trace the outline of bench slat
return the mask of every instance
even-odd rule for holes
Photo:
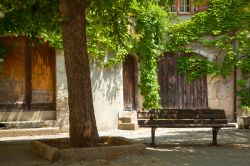
[[[231,124],[184,124],[186,125],[180,124],[174,124],[160,125],[154,124],[156,125],[149,125],[139,126],[142,127],[147,127],[145,128],[152,127],[167,128],[207,128],[216,127],[220,128],[225,127],[235,127],[235,125]]]
[[[227,120],[225,119],[212,119],[214,120],[208,119],[187,119],[177,120],[174,119],[170,120],[138,120],[138,124],[139,126],[144,125],[153,125],[155,124],[160,125],[177,124],[182,124],[184,125],[189,124],[227,124]]]
[[[220,113],[224,114],[224,110],[220,109],[152,109],[147,112],[153,112],[168,113],[197,113],[195,114],[199,113],[197,114],[202,113]]]
[[[158,117],[160,119],[226,119],[226,118],[225,114],[209,113],[193,114],[195,113],[185,113],[169,114],[150,114],[145,112],[141,112],[137,114],[139,116],[136,118],[141,119],[145,119],[156,118]]]
[[[137,113],[138,119],[151,119],[149,118],[158,119],[199,119],[226,119],[225,113],[224,110],[216,109],[153,109],[146,112],[139,112]]]

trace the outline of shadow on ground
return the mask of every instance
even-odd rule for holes
[[[218,139],[219,146],[210,146],[212,138],[211,129],[156,129],[156,147],[147,146],[147,149],[144,155],[134,155],[122,156],[116,159],[92,161],[82,161],[71,163],[66,163],[62,162],[52,163],[41,158],[37,155],[31,152],[29,148],[29,144],[30,140],[39,139],[45,139],[47,136],[39,137],[28,137],[18,140],[18,138],[0,139],[0,166],[47,166],[51,165],[56,166],[66,165],[81,166],[107,165],[116,166],[142,166],[140,165],[149,166],[224,166],[250,166],[250,130],[228,129],[219,130]],[[150,129],[141,129],[134,131],[123,131],[119,130],[110,132],[102,133],[100,131],[100,135],[107,135],[127,137],[141,143],[150,143],[151,140],[150,135]]]
[[[147,150],[144,156],[152,157],[159,160],[167,165],[175,165],[182,166],[180,165],[191,166],[250,166],[250,130],[228,129],[223,129],[219,131],[218,138],[218,146],[211,146],[210,144],[212,140],[212,134],[210,129],[199,129],[197,130],[166,130],[168,131],[160,130],[157,135],[157,130],[156,133],[156,142],[157,146],[155,147],[150,146],[150,137],[140,138],[136,139],[137,141],[142,142],[146,142]]]

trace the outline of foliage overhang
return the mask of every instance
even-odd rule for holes
[[[87,1],[88,5],[86,12],[87,16],[87,38],[88,52],[92,59],[104,66],[110,67],[123,61],[124,57],[129,53],[136,55],[140,61],[141,79],[140,89],[145,100],[144,105],[145,108],[159,108],[159,87],[157,79],[157,60],[163,53],[183,50],[190,51],[188,45],[193,42],[199,42],[206,46],[215,46],[221,49],[225,54],[224,59],[220,62],[216,61],[212,62],[193,56],[191,58],[179,59],[179,71],[188,75],[190,81],[208,74],[227,76],[232,71],[234,66],[237,66],[243,70],[249,72],[250,68],[249,41],[249,22],[250,4],[249,0],[209,0],[209,7],[208,11],[202,12],[193,16],[191,20],[176,24],[171,25],[168,5],[172,0],[111,0],[104,1],[100,0],[93,0]],[[0,35],[24,35],[38,42],[47,42],[53,47],[62,48],[61,22],[64,18],[59,14],[59,0],[50,0],[46,1],[36,0],[22,0],[18,1],[0,0]],[[201,36],[209,36],[207,35],[219,36],[212,41],[202,40]],[[237,48],[233,49],[232,45],[233,41],[237,41]]]

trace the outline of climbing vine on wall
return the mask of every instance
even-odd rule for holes
[[[0,65],[2,63],[4,58],[6,54],[6,49],[0,42]]]
[[[137,23],[136,30],[137,28],[137,33],[135,34],[134,49],[135,54],[137,55],[140,61],[141,67],[140,65],[141,71],[141,84],[140,82],[141,93],[144,97],[144,105],[143,103],[144,108],[160,108],[159,99],[160,99],[159,94],[159,86],[157,76],[157,60],[162,53],[163,55],[164,49],[163,34],[166,30],[169,23],[168,14],[162,7],[154,4],[150,5],[145,7],[141,7],[138,5],[133,7],[137,10],[135,10],[135,14],[137,17],[136,21]]]
[[[4,61],[5,55],[6,57],[7,50],[0,42],[0,75],[2,71],[2,65]]]
[[[240,107],[242,109],[250,112],[250,88],[246,81],[247,80],[242,79],[241,80],[237,80],[237,84],[240,88],[241,89],[237,91],[236,95],[240,97],[241,100]]]
[[[235,66],[237,66],[245,71],[249,71],[250,65],[249,61],[250,33],[250,26],[249,24],[250,18],[249,1],[245,0],[233,0],[229,1],[219,0],[210,0],[209,3],[208,11],[199,13],[193,16],[191,20],[171,26],[167,31],[169,38],[168,44],[166,46],[166,50],[170,51],[178,51],[183,50],[190,52],[189,44],[196,42],[208,47],[217,47],[220,51],[213,61],[206,60],[202,60],[196,56],[184,57],[180,57],[178,61],[179,68],[179,72],[187,74],[189,82],[204,75],[211,74],[214,76],[220,75],[225,77],[231,73]],[[204,36],[211,36],[214,38],[208,40],[205,38],[201,38]]]
[[[205,76],[208,74],[214,74],[217,70],[218,68],[216,64],[206,60],[204,57],[199,56],[195,54],[191,55],[193,56],[184,56],[178,57],[177,62],[178,69],[177,69],[179,73],[187,75],[187,82],[192,82],[190,81],[195,80]]]

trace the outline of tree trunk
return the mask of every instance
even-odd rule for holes
[[[87,53],[86,34],[85,2],[85,0],[62,0],[60,6],[60,10],[61,14],[65,17],[62,27],[63,33],[63,39],[64,51],[66,70],[68,85],[68,92],[69,96],[68,100],[69,106],[70,138],[71,146],[76,147],[87,147],[96,146],[98,142],[99,135],[97,130],[94,112],[92,95],[90,74],[89,61]]]

